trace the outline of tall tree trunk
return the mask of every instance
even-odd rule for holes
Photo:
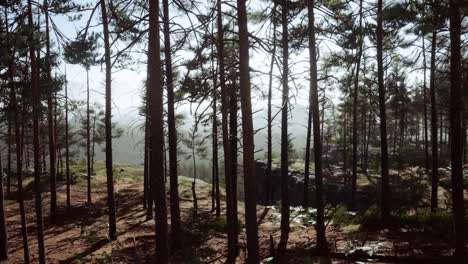
[[[49,1],[45,0],[44,7],[46,19],[46,65],[47,85],[48,89],[47,94],[47,105],[48,109],[47,113],[48,129],[49,151],[50,179],[50,191],[51,195],[50,206],[50,212],[52,220],[56,219],[57,209],[57,201],[56,178],[56,154],[55,129],[53,117],[55,115],[54,110],[52,96],[52,84],[51,71],[50,44],[49,23],[48,2]]]
[[[315,227],[317,235],[317,251],[324,254],[328,249],[325,232],[325,223],[323,194],[322,177],[322,145],[320,139],[320,125],[318,96],[317,63],[315,31],[314,20],[315,22],[314,9],[314,1],[312,0],[308,2],[308,20],[309,42],[310,78],[310,89],[312,92],[312,102],[313,124],[314,157],[315,159],[315,182],[316,194],[317,216],[317,222]]]
[[[91,151],[90,149],[91,156],[90,160],[91,162],[90,171],[93,172],[94,170],[95,151],[96,137],[96,128],[97,116],[98,114],[96,110],[94,113],[92,129],[92,135],[90,136],[91,144]]]
[[[450,140],[451,146],[452,184],[453,210],[456,241],[456,249],[454,254],[461,264],[466,258],[467,253],[465,245],[464,220],[465,211],[464,207],[463,188],[463,174],[462,151],[464,139],[462,129],[462,122],[464,111],[464,105],[462,87],[461,54],[461,29],[460,2],[457,0],[450,0],[450,30],[451,48],[450,77],[451,81],[450,98]]]
[[[383,66],[383,18],[382,16],[383,0],[378,0],[377,7],[377,29],[376,33],[377,43],[377,56],[378,78],[379,102],[380,129],[381,151],[381,177],[382,181],[381,196],[381,213],[383,220],[387,220],[390,213],[390,198],[389,179],[388,156],[387,131],[385,101],[384,71]]]
[[[224,33],[222,19],[222,0],[217,0],[217,22],[218,34],[217,49],[219,73],[221,92],[221,103],[222,125],[222,138],[224,157],[224,166],[226,190],[226,212],[228,228],[227,234],[228,238],[228,251],[226,263],[231,264],[235,263],[237,255],[237,225],[235,212],[233,209],[234,206],[233,201],[233,193],[231,183],[231,148],[229,138],[228,122],[229,123],[228,115],[229,97],[226,85],[225,75],[224,50]]]
[[[109,237],[112,241],[116,239],[116,212],[114,195],[113,168],[112,161],[113,163],[112,150],[112,141],[111,102],[111,59],[109,37],[108,20],[105,0],[100,0],[102,14],[103,28],[104,42],[105,56],[106,74],[105,105],[105,128],[106,148],[105,146],[106,154],[106,163],[107,193],[108,197],[107,197],[109,225]],[[88,148],[88,173],[90,173],[89,152]],[[89,121],[88,124],[87,132],[89,136]]]
[[[238,18],[239,40],[239,64],[240,86],[240,92],[242,115],[243,147],[243,158],[245,201],[245,212],[247,243],[247,263],[252,264],[259,263],[259,252],[258,235],[256,215],[256,181],[254,171],[254,134],[252,117],[251,94],[249,66],[249,45],[247,23],[246,0],[237,0]]]
[[[273,201],[273,188],[271,179],[272,161],[272,124],[273,120],[272,113],[272,99],[273,77],[273,71],[275,60],[277,46],[276,27],[276,19],[277,1],[274,1],[274,5],[272,11],[272,24],[273,28],[272,30],[273,34],[272,41],[273,43],[269,73],[268,96],[268,102],[267,125],[267,166],[265,174],[265,178],[266,194],[265,201],[267,205],[272,205]],[[306,187],[306,181],[305,184]]]
[[[13,145],[12,138],[12,126],[11,117],[9,117],[8,122],[7,141],[8,149],[7,160],[8,158],[7,165],[7,196],[10,196],[11,188],[11,176],[12,172],[11,167],[12,143]],[[14,96],[13,90],[14,91],[13,65],[14,57],[14,52],[8,65],[8,79],[10,86],[11,92]],[[5,28],[6,38],[9,43],[10,37],[9,31],[8,12],[8,7],[9,6],[5,5],[4,10]],[[8,109],[11,111],[16,111],[11,106],[11,101]],[[8,48],[8,52],[13,52],[9,46]]]
[[[235,230],[234,243],[236,246],[236,256],[239,252],[238,244],[239,245],[238,237],[239,233],[238,226],[238,220],[237,187],[238,163],[237,159],[238,155],[238,146],[237,142],[238,138],[237,130],[238,126],[237,119],[238,108],[237,101],[237,90],[238,90],[235,79],[233,79],[232,82],[233,87],[230,92],[229,121],[229,127],[230,151],[231,163],[230,167],[231,169],[230,180],[232,203],[232,220],[234,224],[233,230]]]
[[[170,38],[169,15],[169,5],[168,0],[163,0],[164,20],[165,61],[166,71],[165,70],[166,78],[168,113],[169,160],[170,166],[170,204],[171,220],[172,242],[172,248],[178,248],[181,246],[180,229],[180,210],[179,205],[178,182],[177,159],[177,133],[175,121],[173,77],[172,69],[171,44]]]
[[[86,123],[86,144],[87,166],[87,199],[88,203],[92,203],[91,190],[91,153],[90,146],[91,148],[90,137],[90,96],[89,75],[89,68],[86,68],[87,84],[87,98]]]
[[[432,158],[432,163],[431,184],[432,188],[431,195],[431,211],[434,213],[438,206],[438,183],[439,179],[438,170],[438,132],[437,109],[435,85],[436,51],[436,47],[437,35],[435,27],[432,32],[431,49],[431,62],[430,75],[431,73],[430,82],[431,111],[431,122]],[[433,5],[437,5],[437,1],[435,0]],[[436,20],[432,23],[436,26]]]
[[[288,189],[289,185],[288,184],[289,172],[288,167],[289,161],[288,152],[289,148],[288,121],[288,115],[289,89],[288,85],[289,65],[288,61],[289,59],[289,51],[288,20],[288,5],[287,0],[282,0],[281,5],[282,13],[281,11],[282,37],[282,109],[281,132],[281,208],[281,235],[278,249],[280,257],[280,262],[284,262],[283,260],[287,246],[289,236],[290,224],[289,226],[290,217],[289,198]]]
[[[348,115],[347,113],[348,109],[348,104],[346,100],[346,98],[344,104],[344,109],[343,113],[344,117],[343,124],[343,167],[344,181],[344,185],[348,185],[349,183],[347,165],[348,167],[347,154],[348,150],[347,149],[347,141],[348,119]],[[345,96],[346,94],[348,92],[345,92]]]
[[[422,38],[422,42],[423,62],[423,71],[424,69],[423,78],[423,96],[424,118],[424,143],[425,161],[425,165],[426,173],[428,173],[430,168],[429,161],[429,153],[428,132],[428,125],[427,118],[428,120],[427,111],[427,90],[426,71],[427,67],[426,66],[426,57],[425,38],[423,34]]]
[[[152,145],[151,140],[152,140],[151,133],[151,101],[153,97],[153,92],[150,85],[150,68],[148,65],[147,73],[147,77],[146,104],[145,108],[146,114],[146,122],[145,131],[146,143],[145,141],[146,147],[146,151],[148,156],[147,159],[147,184],[146,186],[147,190],[146,201],[147,205],[146,210],[146,219],[147,221],[153,218],[153,200],[152,187],[153,173],[151,173],[151,161],[152,157],[151,150]],[[152,31],[149,31],[148,36],[149,34],[148,49],[148,55],[149,57],[150,44],[153,42],[149,41],[155,38]],[[150,60],[148,56],[148,62]]]
[[[17,188],[18,200],[20,213],[21,223],[21,230],[23,246],[24,260],[24,264],[29,264],[30,262],[27,227],[25,209],[24,201],[23,178],[23,149],[24,151],[23,145],[22,138],[24,138],[20,129],[21,124],[19,124],[19,120],[22,120],[19,114],[20,110],[16,99],[16,95],[13,90],[11,95],[14,111],[15,132],[16,150],[16,166]],[[11,65],[9,69],[14,69]]]
[[[12,172],[11,167],[12,145],[12,126],[10,121],[8,121],[7,144],[7,180],[6,184],[7,190],[7,194],[8,198],[10,196],[11,188],[11,176]]]
[[[214,50],[212,49],[213,56],[212,59],[213,86],[213,112],[212,121],[213,129],[212,127],[213,153],[213,169],[212,174],[213,172],[212,191],[212,211],[216,211],[216,215],[218,218],[221,214],[220,190],[219,179],[218,144],[218,134],[217,103],[217,79],[216,72],[214,68]]]
[[[149,105],[150,91],[148,83],[146,85],[145,112],[145,127],[144,136],[145,140],[144,155],[144,197],[143,205],[146,210],[146,220],[150,220],[152,217],[152,208],[149,208],[149,205],[151,198],[149,190],[150,188],[150,175],[149,168],[150,162],[149,164],[150,156],[150,134],[149,109]]]
[[[212,163],[212,212],[216,211],[216,216],[220,218],[221,212],[220,192],[219,179],[219,164],[218,157],[219,159],[218,150],[218,136],[217,99],[217,72],[215,68],[215,62],[214,64],[215,56],[214,46],[212,43],[211,48],[212,55],[211,58],[211,68],[213,85],[212,92],[213,96],[212,130],[212,149],[213,153],[212,158],[213,158]],[[213,23],[212,29],[212,33],[214,37],[214,29],[215,25]]]
[[[192,188],[193,208],[193,214],[194,212],[193,218],[195,219],[197,218],[198,206],[196,192],[197,171],[196,161],[195,144],[195,137],[197,129],[197,124],[195,124],[194,131],[193,129],[191,140],[191,144],[193,168],[193,175]],[[197,123],[197,120],[195,115],[195,123]]]
[[[167,263],[169,255],[167,214],[166,199],[166,195],[164,181],[164,166],[163,147],[164,143],[163,118],[163,84],[161,71],[159,21],[158,17],[159,11],[159,0],[153,0],[149,2],[149,10],[150,22],[149,27],[150,35],[148,56],[149,78],[149,86],[152,91],[150,100],[151,136],[151,163],[150,171],[152,180],[151,185],[152,193],[155,205],[156,252],[157,252],[158,261],[162,263]]]
[[[68,110],[69,112],[68,105],[68,83],[66,79],[66,69],[65,72],[65,152],[66,174],[66,205],[67,211],[70,211],[71,207],[71,196],[70,191],[71,185],[70,164],[69,142],[69,129]]]
[[[41,183],[41,161],[39,135],[39,120],[41,117],[41,99],[39,83],[39,70],[36,59],[36,52],[34,45],[30,45],[30,49],[31,71],[32,75],[31,79],[32,83],[32,96],[33,118],[33,145],[34,167],[34,178],[35,200],[36,222],[36,228],[38,244],[39,258],[39,262],[42,264],[46,264],[45,255],[43,221]],[[28,0],[28,7],[29,15],[28,13],[29,26],[33,27],[32,5],[31,0]],[[35,40],[32,32],[30,38],[29,36],[30,43],[34,43]]]
[[[360,0],[359,9],[359,36],[357,60],[356,69],[354,79],[353,102],[353,139],[352,168],[352,177],[351,200],[352,208],[356,207],[355,206],[356,194],[357,170],[357,163],[358,131],[357,109],[358,99],[358,95],[360,67],[363,45],[362,22],[362,11],[363,5],[362,0]]]
[[[309,109],[307,123],[306,141],[305,158],[305,162],[304,183],[304,202],[303,207],[308,209],[309,205],[309,186],[310,164],[311,145],[312,123],[313,114],[312,95],[312,89],[309,89]]]
[[[1,160],[1,151],[0,153],[0,261],[8,259],[8,238],[6,222],[5,210],[4,201],[4,195],[3,188],[4,190],[3,181],[3,170]]]

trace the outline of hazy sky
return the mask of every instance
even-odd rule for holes
[[[112,76],[112,100],[114,104],[113,113],[116,119],[122,119],[134,120],[138,118],[137,107],[141,106],[141,96],[146,73],[145,56],[139,54],[140,65],[133,66],[134,70],[114,70]],[[294,81],[290,80],[291,93],[293,97],[290,106],[301,105],[307,109],[308,91],[308,50],[303,50],[300,54],[290,56],[290,73],[296,77]],[[70,98],[84,100],[86,96],[86,72],[81,66],[66,64]],[[90,70],[91,101],[104,105],[104,66],[95,66]],[[63,33],[70,38],[74,38],[77,31],[84,26],[89,16],[89,12],[84,14],[81,21],[70,22],[65,16],[52,17],[54,21]],[[270,56],[266,52],[250,50],[250,67],[256,70],[267,73],[269,68]],[[329,52],[338,49],[332,42],[319,39],[318,45],[320,57],[325,57]],[[266,92],[268,84],[268,77],[252,73],[252,84]],[[252,100],[255,110],[266,110],[266,101],[261,98],[259,91],[254,91]],[[281,84],[276,78],[274,85],[274,104],[279,105],[281,98],[279,89]],[[333,101],[337,103],[340,93],[332,86],[327,86],[327,95],[331,96]],[[249,31],[255,34],[259,29],[262,35],[271,29],[266,26],[262,28],[258,25],[249,24]],[[251,9],[259,10],[265,8],[266,4],[258,0],[252,0],[249,5]],[[172,12],[171,17],[179,23],[187,25],[187,19],[180,13]],[[175,68],[187,54],[182,51],[174,54]],[[189,112],[189,105],[182,105],[176,110],[180,112]],[[100,15],[100,8],[94,15],[94,24]],[[410,78],[415,80],[423,78],[414,73]],[[317,15],[316,25],[323,22],[321,16]],[[255,115],[266,116],[266,111],[260,111]],[[366,63],[371,64],[375,63],[372,57]],[[102,26],[93,29],[97,31],[102,31]],[[275,74],[280,74],[276,66]],[[369,55],[374,54],[371,48]],[[333,74],[338,77],[339,72]],[[65,70],[61,67],[60,71]],[[321,82],[320,86],[325,85]]]

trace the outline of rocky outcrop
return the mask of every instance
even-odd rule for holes
[[[326,176],[324,179],[324,197],[326,202],[332,204],[337,204],[342,203],[346,204],[350,201],[351,193],[348,186],[344,186],[342,178]],[[302,205],[304,198],[304,172],[297,170],[290,170],[288,187],[289,191],[290,206],[297,206]],[[259,205],[267,205],[266,197],[267,193],[266,176],[266,163],[260,162],[255,162],[255,173],[257,180],[257,201]],[[361,211],[366,209],[376,202],[375,190],[369,186],[369,188],[360,187],[357,191],[357,197],[356,210]],[[273,166],[270,179],[272,187],[272,193],[273,203],[276,203],[281,200],[281,169]],[[310,204],[313,208],[315,205],[315,177],[312,171],[311,173],[308,187]],[[335,175],[339,172],[340,168],[331,167],[329,175]],[[365,177],[363,174],[361,177]]]

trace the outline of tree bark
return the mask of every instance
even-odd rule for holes
[[[280,262],[284,262],[286,248],[289,236],[290,227],[289,222],[290,215],[288,187],[289,169],[288,170],[289,160],[288,154],[289,146],[288,123],[288,115],[289,89],[288,85],[289,65],[288,61],[289,59],[289,52],[288,19],[288,0],[282,0],[281,5],[282,13],[281,11],[282,37],[282,109],[281,132],[281,223],[280,227],[281,231],[280,241],[278,247],[278,251]]]
[[[465,211],[464,207],[463,188],[463,165],[462,161],[463,147],[463,141],[464,141],[462,129],[463,129],[462,122],[464,111],[464,105],[462,88],[461,53],[461,29],[460,2],[457,0],[450,0],[450,34],[451,44],[450,79],[451,83],[450,94],[450,142],[451,146],[452,186],[453,212],[454,220],[456,248],[454,253],[458,261],[462,263],[466,258],[467,253],[465,245],[464,220]]]
[[[386,118],[385,95],[384,77],[383,60],[383,18],[382,16],[383,0],[378,0],[377,7],[377,29],[376,33],[377,43],[377,57],[378,79],[379,103],[380,129],[381,151],[381,179],[382,184],[381,191],[381,215],[383,220],[387,220],[390,214],[390,198],[389,179],[388,156],[387,129]]]
[[[434,28],[432,33],[431,48],[431,62],[430,75],[431,73],[430,82],[431,111],[431,122],[432,158],[431,187],[431,211],[434,213],[438,206],[438,183],[439,179],[438,170],[438,132],[437,107],[435,85],[436,55],[437,33],[435,28]],[[433,23],[434,27],[436,24],[436,19]],[[437,1],[434,1],[434,5],[437,5]]]
[[[212,212],[216,212],[216,216],[220,218],[221,212],[220,192],[219,179],[219,168],[218,141],[218,122],[217,113],[218,109],[217,104],[218,97],[217,90],[217,73],[214,62],[216,54],[214,50],[214,45],[211,45],[211,50],[212,54],[211,59],[211,68],[213,85],[212,92],[213,97],[212,114],[212,152],[213,150],[212,159],[213,157],[212,164]],[[214,23],[212,29],[213,29],[212,34],[214,38]]]
[[[267,205],[272,205],[273,201],[273,188],[271,180],[272,160],[272,124],[273,120],[272,113],[272,99],[273,77],[273,71],[275,60],[277,46],[276,27],[276,19],[277,1],[274,1],[274,6],[272,10],[273,37],[272,44],[273,45],[272,50],[270,66],[269,73],[268,96],[267,131],[267,166],[265,174],[265,178],[266,180],[265,185],[267,189],[266,194],[265,200]],[[305,183],[306,187],[306,181]]]
[[[105,107],[105,131],[106,145],[105,149],[106,159],[107,193],[108,197],[107,197],[109,228],[109,237],[112,241],[116,239],[116,213],[114,193],[113,165],[112,164],[113,160],[112,153],[112,138],[111,105],[112,101],[111,94],[111,59],[109,37],[108,19],[105,0],[100,0],[100,4],[102,13],[103,28],[106,70]],[[90,173],[89,152],[88,148],[88,173]],[[89,121],[88,124],[87,132],[89,135]]]
[[[86,144],[87,166],[87,199],[88,203],[92,203],[91,188],[91,153],[90,146],[91,148],[90,137],[90,96],[89,75],[89,68],[86,68],[87,84],[87,98],[86,123]]]
[[[31,32],[29,39],[31,44],[29,49],[30,51],[31,68],[32,94],[33,120],[33,145],[34,167],[34,178],[35,200],[36,222],[36,228],[38,244],[39,259],[39,263],[44,264],[46,263],[45,256],[43,221],[41,185],[41,161],[39,135],[39,120],[41,117],[41,100],[39,82],[39,70],[36,59],[36,51],[33,44],[35,40]],[[28,0],[28,19],[30,28],[34,26],[32,11],[32,1]]]
[[[66,79],[66,71],[65,73],[65,152],[66,174],[66,205],[67,211],[71,211],[71,196],[70,191],[71,185],[70,164],[69,142],[69,134],[68,105],[68,83]]]
[[[423,34],[422,38],[422,42],[423,64],[423,100],[424,114],[424,143],[425,161],[425,165],[426,173],[428,173],[430,168],[429,161],[429,151],[428,132],[428,125],[427,118],[428,120],[427,111],[427,90],[426,71],[427,67],[426,66],[426,55],[425,38]]]
[[[166,194],[164,182],[164,159],[163,155],[164,151],[163,114],[163,86],[161,70],[159,22],[158,16],[159,12],[159,0],[153,0],[149,2],[149,11],[150,21],[149,28],[150,34],[148,55],[149,79],[149,87],[152,91],[150,100],[149,101],[150,105],[151,135],[151,163],[150,167],[151,179],[151,186],[155,207],[156,250],[159,263],[167,263],[169,255],[167,215],[166,198]]]
[[[308,2],[308,20],[309,42],[310,78],[310,89],[312,92],[312,102],[313,124],[314,157],[315,159],[315,182],[316,194],[317,216],[317,220],[315,228],[317,235],[317,251],[320,253],[325,253],[328,249],[325,231],[325,223],[324,208],[322,179],[322,144],[320,138],[320,124],[318,94],[318,90],[316,49],[315,28],[314,24],[315,20],[314,9],[314,1],[312,0]]]
[[[359,36],[357,60],[355,76],[354,77],[353,105],[353,137],[352,170],[352,177],[351,200],[352,208],[356,207],[355,206],[356,194],[357,170],[357,163],[358,131],[357,109],[359,88],[359,81],[360,67],[363,45],[362,22],[362,11],[363,5],[362,0],[360,0],[359,9]]]
[[[254,134],[252,117],[251,94],[249,66],[249,47],[246,2],[245,0],[237,0],[238,18],[239,40],[239,64],[240,86],[240,92],[242,115],[243,147],[243,152],[245,203],[245,212],[247,243],[247,263],[252,264],[259,263],[259,252],[258,235],[256,215],[256,181],[254,171]]]
[[[168,119],[169,155],[170,171],[170,204],[171,220],[172,242],[172,248],[180,248],[181,244],[180,231],[180,210],[179,205],[178,182],[177,159],[177,133],[175,121],[173,77],[172,69],[171,44],[170,38],[169,15],[169,5],[168,0],[163,0],[164,22],[164,35],[165,47],[166,85],[167,89]]]
[[[7,141],[8,139],[7,146],[7,177],[6,182],[7,192],[7,196],[10,196],[11,188],[11,173],[12,175],[11,167],[12,139],[12,126],[10,120],[8,123]]]
[[[229,99],[230,106],[229,107],[229,130],[230,148],[231,166],[230,180],[232,203],[232,220],[234,224],[233,231],[235,231],[234,242],[236,246],[236,255],[240,254],[238,246],[239,244],[238,238],[239,234],[238,226],[238,217],[237,190],[238,160],[237,162],[238,154],[238,132],[237,134],[238,125],[237,118],[238,108],[237,101],[238,103],[237,92],[238,89],[234,78],[232,81],[232,88],[230,92]]]
[[[217,5],[217,22],[218,34],[217,49],[219,73],[221,92],[221,103],[222,125],[222,138],[224,157],[224,166],[226,190],[226,212],[228,227],[228,253],[226,263],[231,264],[235,263],[237,255],[237,224],[235,212],[233,209],[234,205],[233,200],[233,194],[231,180],[231,150],[228,127],[229,119],[228,115],[229,97],[226,85],[225,74],[224,51],[224,33],[222,19],[222,1],[218,0]]]
[[[48,2],[45,0],[44,5],[45,14],[46,18],[46,64],[47,86],[49,90],[47,92],[47,104],[48,110],[47,114],[48,128],[49,152],[50,174],[50,191],[51,195],[50,206],[50,212],[52,220],[56,219],[57,209],[57,201],[56,178],[56,157],[55,126],[53,116],[54,118],[54,110],[52,96],[52,86],[50,52],[50,44],[49,23]]]
[[[12,173],[11,168],[12,138],[12,130],[11,117],[8,121],[7,142],[8,154],[7,159],[7,196],[10,196],[11,188],[11,175]],[[10,84],[10,88],[12,92],[13,96],[14,87],[13,82],[14,82],[13,73],[13,62],[14,54],[11,55],[13,55],[8,66],[8,72],[9,72],[8,76],[8,80]],[[9,34],[8,10],[8,9],[7,5],[5,5],[4,11],[5,27],[5,31],[7,40],[9,40],[10,35]],[[9,109],[11,111],[15,111],[15,109],[12,109],[10,104]],[[11,53],[12,51],[9,46],[8,48]]]

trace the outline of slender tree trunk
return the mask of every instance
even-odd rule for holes
[[[192,134],[191,142],[192,146],[192,152],[193,172],[192,190],[193,204],[193,210],[194,208],[193,214],[194,212],[193,218],[195,219],[197,218],[198,208],[197,198],[196,191],[197,171],[196,162],[195,143],[195,138],[196,128],[195,128]]]
[[[213,129],[212,133],[213,147],[213,166],[212,197],[212,211],[216,211],[216,215],[218,218],[221,214],[220,192],[219,179],[218,144],[218,130],[217,107],[217,80],[216,73],[214,67],[214,56],[212,58],[213,86],[213,112],[212,121]],[[215,54],[213,49],[212,52]]]
[[[423,63],[423,71],[424,69],[423,78],[423,96],[424,118],[424,143],[425,159],[425,163],[426,173],[428,173],[430,168],[429,161],[429,153],[428,132],[428,125],[427,118],[428,120],[427,109],[427,90],[426,71],[427,67],[426,66],[426,53],[425,42],[425,38],[426,37],[422,36],[422,41]]]
[[[289,161],[288,152],[289,148],[288,121],[288,115],[289,89],[288,84],[289,66],[288,62],[289,58],[289,51],[288,20],[288,7],[287,0],[282,0],[281,5],[282,13],[282,65],[282,111],[281,134],[281,227],[281,235],[278,247],[278,253],[280,257],[280,262],[284,262],[286,248],[289,236],[289,232],[290,228],[289,224],[290,216],[288,185],[289,172],[288,167]]]
[[[12,126],[10,121],[8,121],[8,130],[7,141],[8,139],[7,146],[7,180],[6,184],[7,186],[7,194],[8,198],[10,196],[11,188],[11,176],[12,172],[11,167],[12,139]]]
[[[379,99],[380,130],[381,150],[381,170],[382,186],[381,209],[381,215],[384,220],[388,219],[390,212],[390,198],[389,179],[388,156],[387,131],[385,101],[384,71],[383,66],[383,18],[382,16],[383,0],[378,0],[377,9],[377,57],[378,77]]]
[[[463,192],[463,175],[462,150],[464,138],[462,136],[462,122],[464,111],[464,106],[462,86],[461,55],[461,20],[460,11],[461,3],[457,0],[450,0],[450,20],[451,58],[450,67],[451,71],[450,76],[451,81],[450,98],[450,141],[451,145],[452,187],[453,209],[456,244],[455,256],[460,263],[466,260],[467,252],[465,245],[464,215],[465,215]]]
[[[237,0],[238,17],[239,39],[239,64],[240,86],[240,93],[242,114],[243,148],[243,158],[245,201],[245,212],[247,243],[247,264],[259,263],[259,253],[258,234],[256,216],[256,180],[254,172],[254,134],[252,117],[251,94],[249,66],[249,45],[247,23],[246,0]]]
[[[306,141],[305,158],[305,162],[304,183],[304,202],[303,207],[308,209],[309,205],[309,184],[310,166],[311,144],[312,125],[313,113],[313,104],[312,106],[313,98],[313,93],[310,85],[309,94],[309,109],[307,123]]]
[[[90,203],[92,202],[91,191],[91,158],[90,145],[91,147],[90,140],[90,96],[89,75],[89,68],[86,68],[87,84],[87,98],[86,123],[86,144],[87,166],[87,202]]]
[[[144,155],[144,197],[143,206],[147,211],[146,220],[150,220],[152,216],[152,208],[148,208],[151,197],[149,194],[150,184],[149,162],[150,158],[150,136],[149,107],[150,91],[148,81],[146,87],[145,110],[145,127],[144,136],[145,140]],[[148,75],[149,78],[149,72]]]
[[[315,227],[317,235],[317,251],[324,254],[328,249],[325,232],[325,223],[323,195],[322,176],[322,147],[320,139],[320,125],[319,110],[317,76],[316,44],[315,35],[315,28],[314,23],[315,19],[314,12],[314,1],[312,0],[308,2],[308,20],[309,42],[310,70],[310,88],[312,92],[313,132],[315,166],[316,206],[317,204],[317,222]]]
[[[231,149],[229,137],[228,123],[229,123],[228,113],[229,97],[226,85],[225,75],[224,50],[224,33],[222,19],[222,0],[217,0],[217,18],[218,38],[217,45],[219,73],[221,92],[221,103],[222,125],[222,139],[224,155],[224,166],[226,190],[226,211],[228,227],[228,253],[226,263],[231,264],[235,263],[237,255],[237,239],[236,216],[233,209],[234,206],[233,201],[233,193],[231,183]]]
[[[107,195],[109,226],[109,237],[112,241],[116,239],[116,212],[114,194],[113,169],[112,164],[113,160],[112,153],[112,141],[111,102],[111,59],[109,37],[108,20],[105,0],[100,0],[102,15],[103,26],[104,44],[105,54],[106,76],[105,103],[105,122],[106,152],[106,165],[107,187]],[[89,152],[89,143],[88,146],[88,173],[90,173]],[[88,123],[87,131],[89,139],[89,121]]]
[[[22,132],[20,132],[19,115],[19,108],[14,91],[13,90],[11,95],[13,108],[14,108],[15,131],[16,151],[16,166],[17,188],[19,208],[20,212],[21,224],[21,230],[23,246],[24,260],[24,264],[29,264],[30,262],[27,227],[25,210],[24,201],[23,178],[23,149],[22,136]],[[10,68],[12,69],[12,65]]]
[[[432,33],[431,49],[430,84],[431,110],[431,129],[432,151],[432,163],[431,184],[432,188],[431,195],[431,211],[434,213],[438,206],[438,183],[439,179],[438,170],[438,137],[437,110],[435,84],[435,78],[436,56],[436,48],[437,34],[435,28]],[[438,1],[434,1],[434,5],[436,5]]]
[[[172,248],[178,248],[181,246],[180,229],[180,210],[179,205],[178,182],[177,159],[177,133],[175,121],[174,96],[172,65],[169,19],[169,0],[163,0],[164,20],[165,61],[166,71],[165,70],[166,78],[168,113],[169,160],[170,166],[170,204],[171,220],[172,242]]]
[[[145,129],[146,145],[147,145],[146,150],[148,156],[147,159],[147,186],[146,184],[147,190],[147,199],[146,201],[147,205],[146,216],[146,220],[149,220],[153,218],[153,197],[152,188],[153,174],[151,171],[152,166],[151,165],[152,156],[151,151],[152,146],[151,139],[152,141],[151,132],[151,105],[152,107],[151,101],[153,97],[153,92],[150,85],[150,68],[148,64],[147,75],[147,79],[146,102],[146,125]],[[155,38],[152,31],[149,31],[148,36],[149,34],[148,49],[148,55],[149,56],[150,45],[152,40]],[[149,63],[150,57],[148,57],[148,61]]]
[[[91,167],[90,171],[93,172],[94,170],[95,151],[96,137],[96,126],[97,118],[98,113],[95,111],[94,113],[92,131],[92,136],[90,137],[91,143],[91,151],[90,149],[91,155],[91,159],[90,157],[91,163]]]
[[[149,173],[148,168],[149,164],[148,159],[148,146],[149,148],[148,136],[149,132],[148,131],[148,119],[145,113],[145,130],[144,141],[145,139],[144,146],[144,178],[143,185],[144,189],[143,198],[143,209],[147,210],[148,192],[148,181],[149,183],[148,177]]]
[[[57,201],[56,178],[56,154],[55,129],[53,117],[55,115],[54,110],[52,98],[52,86],[50,52],[49,20],[48,8],[48,4],[47,0],[46,0],[44,6],[45,13],[46,19],[46,72],[48,84],[47,85],[48,89],[47,94],[47,104],[48,110],[47,114],[48,128],[49,152],[50,174],[50,191],[51,195],[50,206],[50,212],[52,220],[56,219],[57,209]]]
[[[348,115],[347,113],[348,109],[348,104],[346,100],[346,98],[344,104],[344,109],[343,113],[344,117],[343,126],[343,168],[344,180],[344,184],[347,185],[349,184],[348,174],[347,165],[348,167],[347,160],[347,140],[348,120]]]
[[[265,203],[272,206],[273,200],[273,188],[271,179],[272,161],[272,124],[273,120],[272,113],[272,99],[273,77],[273,70],[275,62],[276,51],[277,47],[276,26],[276,19],[277,1],[274,1],[274,5],[272,11],[272,27],[273,25],[272,34],[273,32],[272,41],[273,43],[269,73],[268,96],[268,102],[267,125],[267,166],[265,176],[265,185],[267,189],[266,192]]]
[[[356,193],[357,171],[357,157],[358,133],[357,106],[358,102],[359,82],[360,67],[363,45],[363,36],[361,31],[362,29],[362,4],[363,6],[362,0],[360,0],[359,9],[359,47],[358,49],[356,69],[354,79],[353,104],[353,137],[352,170],[352,179],[351,198],[351,202],[353,209],[355,206]]]
[[[11,173],[12,175],[11,166],[12,144],[13,144],[12,133],[12,127],[11,116],[8,120],[8,129],[7,134],[8,132],[7,138],[8,142],[7,143],[8,147],[7,175],[7,196],[10,196],[11,190]],[[10,84],[10,88],[14,96],[14,87],[13,68],[14,54],[12,54],[12,59],[11,57],[8,66],[8,80]],[[4,9],[5,29],[6,37],[9,42],[10,39],[9,29],[8,14],[8,7],[9,6],[5,5]],[[15,109],[11,109],[11,104],[8,109],[15,111]],[[9,46],[8,48],[9,52],[13,52],[12,51]]]
[[[8,238],[6,222],[5,210],[4,201],[4,197],[3,188],[4,190],[3,181],[3,170],[1,160],[1,151],[0,153],[0,261],[8,259]]]
[[[234,242],[235,246],[236,254],[237,256],[239,252],[239,244],[238,237],[239,235],[238,224],[237,185],[237,179],[238,171],[237,173],[238,163],[237,159],[238,155],[238,146],[237,142],[238,138],[237,131],[238,126],[237,119],[238,108],[237,101],[237,90],[238,90],[235,78],[232,81],[232,88],[230,92],[229,121],[229,136],[230,140],[231,174],[230,182],[232,197],[232,207],[233,221],[234,225],[233,230],[235,230]]]
[[[66,71],[65,74],[65,152],[66,174],[66,205],[67,211],[70,211],[71,207],[71,196],[70,191],[71,185],[70,164],[69,142],[69,134],[68,105],[68,83],[66,79]]]
[[[215,54],[214,49],[214,45],[212,45],[211,48],[212,55],[211,60],[211,69],[213,81],[213,92],[212,90],[213,98],[212,129],[212,152],[213,150],[212,159],[213,157],[212,164],[212,212],[216,211],[216,216],[220,218],[221,212],[219,180],[218,143],[218,134],[217,103],[217,73],[214,66]],[[214,23],[213,25],[213,31],[214,29]]]
[[[161,71],[159,22],[158,18],[159,10],[159,0],[153,0],[149,2],[149,9],[150,23],[149,28],[150,34],[148,57],[149,77],[149,88],[153,90],[151,93],[150,104],[151,131],[151,151],[151,185],[152,193],[155,205],[156,252],[157,252],[158,261],[162,263],[167,263],[169,255],[166,196],[164,181],[164,168],[163,147],[164,143],[163,118],[163,84]]]
[[[41,106],[39,80],[39,69],[37,63],[34,45],[30,45],[30,54],[32,79],[32,96],[33,118],[33,145],[34,167],[34,177],[35,199],[36,223],[36,228],[38,244],[39,258],[39,262],[42,264],[46,264],[45,255],[44,237],[43,224],[42,206],[41,183],[41,161],[39,135],[39,120],[41,117]],[[28,0],[28,8],[29,12],[28,16],[29,24],[33,28],[32,4],[32,0]],[[29,39],[32,44],[35,40],[32,34]]]

